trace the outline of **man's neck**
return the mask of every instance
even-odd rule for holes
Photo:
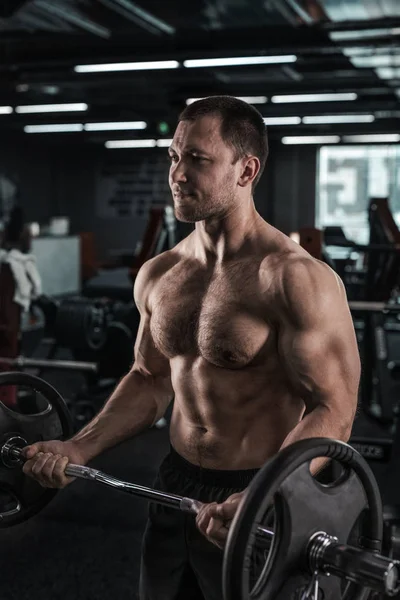
[[[202,260],[216,264],[220,264],[232,258],[240,255],[242,249],[258,236],[263,221],[253,205],[250,210],[248,206],[245,211],[237,208],[222,218],[218,218],[197,222],[195,227],[194,238],[194,242],[197,256]]]

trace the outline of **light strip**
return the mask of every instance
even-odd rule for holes
[[[290,117],[269,117],[263,118],[264,123],[267,125],[297,125],[301,123],[301,118],[297,116],[292,116]]]
[[[63,112],[70,112],[85,111],[88,109],[88,105],[85,103],[69,103],[65,104],[56,104],[34,105],[25,105],[17,106],[15,109],[16,112],[21,114],[34,113],[40,113]]]
[[[84,126],[85,131],[96,131],[119,130],[141,130],[147,128],[147,123],[143,121],[135,121],[131,122],[115,122],[93,123],[86,123]]]
[[[380,28],[378,29],[352,30],[342,31],[333,31],[329,32],[329,37],[334,41],[342,41],[359,40],[363,39],[395,35],[400,35],[400,28]]]
[[[151,70],[174,69],[179,67],[179,62],[174,60],[168,61],[156,61],[136,62],[116,63],[94,64],[76,65],[73,70],[78,73],[108,72],[123,71],[146,70]]]
[[[383,68],[400,67],[400,54],[377,54],[372,56],[353,56],[349,57],[350,60],[355,67],[362,68]]]
[[[35,125],[28,125],[24,127],[24,133],[52,133],[75,132],[79,132],[83,131],[83,124],[75,123],[77,124],[57,124]]]
[[[0,114],[4,115],[7,114],[12,114],[13,112],[13,108],[10,106],[0,106]]]
[[[343,136],[343,141],[347,143],[360,143],[371,142],[375,143],[396,142],[400,142],[400,134],[367,134],[365,135],[357,135]]]
[[[171,139],[162,138],[164,139],[159,139],[156,141],[157,147],[169,147],[173,141],[171,137]]]
[[[238,99],[241,100],[250,104],[264,104],[268,102],[268,98],[265,96],[250,96],[240,97],[234,96]],[[205,97],[201,98],[188,98],[186,101],[186,105],[189,105],[199,100],[205,99],[203,98]]]
[[[274,56],[255,56],[241,57],[219,58],[191,59],[183,62],[184,67],[190,68],[205,67],[233,66],[250,65],[277,64],[293,63],[297,61],[297,56],[293,55],[278,55]]]
[[[375,71],[379,78],[384,79],[396,79],[400,78],[400,67],[382,67],[375,69]]]
[[[286,136],[281,139],[283,144],[293,145],[302,144],[321,144],[340,143],[340,136]]]
[[[302,120],[304,124],[319,124],[360,123],[369,123],[375,121],[375,116],[371,114],[364,115],[333,115],[311,116],[305,116]]]
[[[105,142],[106,148],[111,149],[136,148],[150,148],[156,146],[156,139],[145,139],[139,140],[112,140]]]
[[[165,138],[156,139],[132,140],[112,140],[105,143],[106,148],[111,149],[118,149],[141,148],[152,148],[157,147],[162,148],[169,147],[174,140]]]
[[[333,93],[311,94],[302,94],[280,95],[276,95],[271,98],[272,103],[283,103],[306,102],[340,101],[349,101],[356,100],[358,96],[356,93],[351,92],[349,93]]]

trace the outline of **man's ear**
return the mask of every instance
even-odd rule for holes
[[[238,180],[238,186],[245,187],[251,185],[259,172],[260,168],[260,162],[258,158],[254,156],[250,156],[243,159],[242,164],[242,170]]]

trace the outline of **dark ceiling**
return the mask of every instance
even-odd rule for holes
[[[85,132],[77,134],[89,142],[137,137],[159,137],[158,124],[164,120],[173,131],[177,116],[188,98],[217,94],[228,94],[236,96],[266,96],[267,102],[256,106],[265,117],[369,114],[374,116],[373,122],[356,124],[309,124],[304,121],[298,126],[270,125],[270,136],[280,136],[284,133],[395,133],[400,131],[400,0],[141,0],[134,2],[127,0],[0,0],[0,106],[9,106],[9,114],[0,114],[0,132],[22,132],[25,125],[57,123],[79,123],[144,120],[149,124],[144,132]],[[297,60],[288,64],[186,68],[182,62],[190,58],[295,55]],[[175,60],[180,63],[177,69],[86,73],[78,73],[73,69],[77,64]],[[286,94],[327,93],[356,92],[357,100],[344,102],[301,102],[278,104],[271,101],[271,96]],[[18,105],[85,102],[89,108],[83,112],[19,114],[15,109]]]

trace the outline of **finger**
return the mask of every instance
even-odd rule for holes
[[[43,455],[43,453],[39,452],[37,453],[36,453],[32,459],[27,460],[24,464],[22,468],[23,471],[26,475],[33,476],[33,468],[41,458]]]
[[[199,509],[197,514],[200,515],[201,515],[210,511],[211,510],[213,510],[217,505],[216,501],[211,503],[206,503],[201,505]]]
[[[196,524],[199,530],[205,535],[211,518],[208,514],[209,513],[203,513],[202,515],[197,517],[196,520]]]
[[[224,547],[228,534],[228,529],[220,520],[211,519],[208,527],[206,533],[206,537],[213,543],[222,549]]]
[[[24,447],[21,451],[22,454],[27,460],[33,458],[40,450],[39,445],[37,444],[32,444],[32,445]]]
[[[52,455],[50,454],[47,460],[44,464],[41,471],[41,476],[47,487],[56,487],[57,482],[55,481],[54,474],[55,469],[57,464],[61,458],[64,458],[60,455]]]
[[[225,503],[217,506],[215,513],[215,516],[225,521],[229,521],[232,520],[236,513],[238,508],[238,504],[235,502],[233,503]]]
[[[33,463],[31,470],[32,476],[44,487],[49,487],[46,479],[43,475],[42,470],[46,463],[53,455],[49,453],[43,453],[39,452],[36,456]]]
[[[214,514],[217,504],[216,502],[208,504],[203,504],[199,510],[197,516],[196,515],[196,520],[200,522],[202,521],[210,515]]]
[[[64,457],[58,454],[58,459],[55,464],[53,471],[52,478],[57,487],[64,487],[73,478],[68,478],[65,474],[65,470],[69,462],[68,457]]]

